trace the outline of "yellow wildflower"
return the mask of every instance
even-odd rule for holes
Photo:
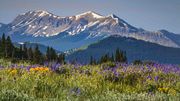
[[[168,94],[175,95],[176,95],[176,90],[172,89],[169,89]]]
[[[169,88],[159,88],[157,89],[161,92],[168,93]]]
[[[30,72],[48,72],[49,70],[49,68],[47,67],[37,67],[35,68],[30,68]]]
[[[17,74],[17,70],[15,69],[11,70],[10,69],[10,74],[14,75]]]

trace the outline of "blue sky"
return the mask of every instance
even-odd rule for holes
[[[0,22],[4,23],[8,23],[12,21],[18,14],[34,10],[46,10],[60,16],[67,16],[74,15],[88,11],[94,11],[102,15],[105,15],[114,14],[118,16],[123,19],[130,24],[136,27],[143,28],[147,30],[151,30],[152,31],[162,29],[166,29],[172,32],[179,33],[180,35],[180,0],[0,0]]]

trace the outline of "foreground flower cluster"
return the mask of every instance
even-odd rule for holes
[[[47,67],[37,67],[33,68],[30,68],[30,72],[49,72],[51,70]]]
[[[53,63],[49,64],[41,65],[13,64],[5,66],[2,64],[0,67],[0,100],[10,100],[14,99],[29,100],[34,100],[38,99],[45,100],[49,99],[58,100],[109,100],[113,101],[122,100],[152,100],[175,100],[180,101],[180,67],[177,65],[150,64],[142,65],[137,65],[114,63],[106,63],[98,65],[79,65],[81,64],[69,65],[71,64],[64,65]]]

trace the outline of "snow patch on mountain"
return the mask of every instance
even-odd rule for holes
[[[7,24],[0,23],[0,28],[1,28]]]
[[[120,22],[119,21],[118,17],[113,14],[111,14],[110,17],[114,19],[115,19],[116,23]]]
[[[41,17],[45,16],[50,13],[47,12],[45,11],[35,11],[40,14],[37,16]]]
[[[16,35],[30,35],[36,37],[42,37],[46,38],[51,37],[63,38],[64,36],[60,34],[64,33],[67,33],[66,37],[76,37],[83,36],[80,34],[84,33],[87,34],[86,37],[82,37],[86,40],[90,40],[97,41],[93,39],[95,39],[101,37],[101,39],[108,37],[112,35],[117,35],[127,37],[131,37],[137,39],[146,41],[159,44],[164,46],[173,47],[180,47],[180,44],[177,44],[178,40],[178,38],[174,41],[170,35],[166,35],[161,32],[156,31],[158,32],[145,31],[147,30],[137,28],[129,24],[115,15],[113,14],[107,16],[103,16],[99,14],[92,11],[89,11],[78,15],[63,17],[55,15],[46,11],[41,10],[38,10],[34,11],[30,11],[26,13],[18,15],[11,23],[7,24],[7,25],[6,29],[3,29],[4,33],[11,35],[15,34]],[[83,38],[78,38],[75,40],[79,39],[79,41],[83,40],[81,39]]]
[[[88,16],[89,15],[93,17],[94,18],[98,18],[96,19],[103,18],[105,17],[92,11],[89,11],[75,16],[76,18],[77,19],[81,18],[83,16]]]

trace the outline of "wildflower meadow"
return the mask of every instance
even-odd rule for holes
[[[45,63],[44,65],[33,65],[26,62],[14,64],[10,62],[0,59],[0,101],[32,101],[36,100],[45,101],[91,101],[136,101],[180,101],[180,66],[178,65],[150,64],[143,64],[139,65],[125,64],[109,62],[101,64],[95,65],[68,64],[49,63]]]

